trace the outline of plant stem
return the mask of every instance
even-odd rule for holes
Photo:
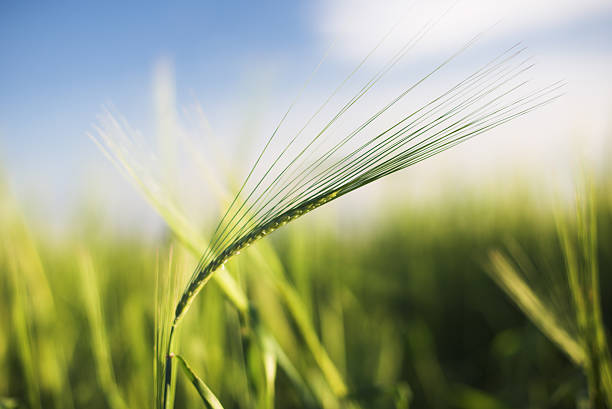
[[[173,342],[175,326],[177,325],[175,320],[172,325],[171,325],[166,353],[165,378],[164,385],[163,402],[162,409],[169,409],[169,395],[171,387],[172,381],[172,354],[171,350]]]

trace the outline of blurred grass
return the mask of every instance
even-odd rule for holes
[[[589,408],[604,408],[612,406],[612,362],[607,342],[606,330],[602,318],[600,295],[600,278],[597,242],[597,215],[596,210],[597,196],[588,176],[580,183],[587,185],[576,189],[575,199],[570,207],[574,215],[569,218],[557,211],[556,224],[565,263],[563,270],[555,266],[553,271],[544,273],[536,269],[528,258],[517,245],[512,245],[515,263],[498,251],[491,252],[491,275],[534,323],[579,367],[583,369],[588,381]]]
[[[540,332],[485,274],[487,256],[492,249],[505,249],[509,239],[518,243],[537,271],[566,271],[566,253],[558,239],[554,213],[523,186],[517,185],[510,190],[471,192],[430,203],[405,202],[385,209],[380,221],[366,229],[337,224],[327,213],[311,215],[278,232],[229,262],[226,273],[240,302],[232,301],[223,286],[207,286],[185,319],[180,348],[194,374],[218,397],[224,408],[317,407],[337,408],[358,404],[363,407],[398,408],[414,407],[451,408],[539,407],[572,408],[588,394],[586,378],[553,342]],[[154,407],[153,381],[155,316],[155,271],[165,265],[186,278],[196,261],[194,252],[172,236],[153,242],[108,230],[93,211],[76,217],[74,229],[59,243],[46,237],[43,226],[30,226],[5,186],[0,197],[0,388],[1,406],[59,408]],[[597,217],[597,256],[602,295],[611,293],[612,187],[600,181],[597,196],[590,202]],[[178,376],[175,407],[202,408],[202,401],[186,376]],[[347,387],[347,399],[338,396],[324,372],[329,364]],[[602,296],[602,318],[609,329],[612,301]],[[235,305],[249,305],[247,315]],[[546,308],[553,301],[543,297]]]

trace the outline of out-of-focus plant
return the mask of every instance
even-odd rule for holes
[[[597,251],[597,225],[595,205],[597,200],[594,187],[588,184],[584,189],[577,188],[572,216],[568,217],[558,210],[556,216],[558,236],[565,262],[565,271],[542,271],[537,269],[517,245],[510,246],[510,257],[497,249],[490,253],[491,266],[488,270],[493,278],[542,332],[558,346],[586,374],[590,407],[594,409],[612,407],[612,364],[602,317],[599,283],[599,267]]]

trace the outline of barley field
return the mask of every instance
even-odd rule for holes
[[[609,344],[612,321],[612,187],[609,74],[612,9],[605,2],[520,2],[503,10],[505,21],[494,23],[500,11],[483,1],[421,3],[383,2],[382,7],[340,1],[293,5],[275,3],[234,7],[210,4],[154,5],[144,15],[139,7],[64,5],[52,10],[9,3],[0,7],[0,55],[9,55],[0,79],[0,173],[0,408],[242,408],[409,409],[612,408],[612,361]]]
[[[572,407],[588,397],[588,380],[573,356],[537,325],[539,319],[568,324],[569,338],[581,345],[570,296],[556,289],[567,290],[567,263],[551,210],[538,207],[537,200],[519,188],[500,199],[478,196],[450,197],[426,208],[406,203],[387,213],[375,228],[355,233],[315,213],[262,241],[228,263],[227,276],[236,287],[233,302],[219,280],[209,283],[186,317],[179,343],[181,353],[226,407],[343,407],[349,404],[364,407],[454,407],[459,408]],[[93,209],[78,216],[74,230],[60,244],[49,239],[26,219],[5,186],[2,196],[1,321],[2,393],[4,407],[66,407],[117,408],[154,406],[155,318],[165,284],[159,281],[185,278],[199,255],[172,236],[152,242],[107,230]],[[592,262],[601,273],[600,282],[603,319],[609,327],[612,308],[608,295],[612,289],[610,249],[612,234],[612,188],[602,180],[593,186],[597,236]],[[496,251],[506,255],[516,251],[533,269],[520,292],[534,291],[535,299],[552,316],[537,317],[539,311],[521,310],[488,275],[495,274]],[[202,407],[202,402],[187,377],[177,374],[176,407]],[[557,216],[575,241],[576,213],[565,209]],[[265,331],[263,344],[256,331]]]

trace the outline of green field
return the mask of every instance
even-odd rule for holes
[[[511,188],[449,193],[434,201],[395,203],[376,216],[377,224],[359,228],[338,221],[332,204],[287,226],[233,258],[197,297],[178,332],[176,349],[226,408],[316,407],[335,408],[564,408],[589,407],[589,388],[595,388],[604,406],[610,357],[589,342],[590,326],[581,327],[580,316],[592,320],[593,293],[584,288],[586,316],[573,303],[566,238],[575,252],[581,286],[594,270],[599,270],[603,316],[610,328],[612,275],[612,184],[606,177],[595,178],[591,189],[577,190],[584,212],[559,201],[544,199],[515,180]],[[60,241],[46,234],[45,227],[30,223],[5,185],[1,194],[0,259],[0,407],[59,408],[140,408],[156,406],[155,333],[166,324],[155,324],[156,311],[164,316],[164,298],[178,299],[167,290],[175,279],[181,292],[199,257],[198,238],[168,234],[154,241],[137,233],[119,233],[106,227],[95,208],[74,217],[73,228]],[[531,270],[517,290],[537,299],[537,311],[521,310],[491,277],[495,255]],[[176,408],[197,408],[204,404],[180,367],[176,375]],[[583,356],[597,357],[602,366],[571,362],[571,347],[560,347],[553,333],[560,328]]]
[[[0,409],[612,409],[612,79],[612,1],[370,0],[118,2],[104,2],[0,2]]]

